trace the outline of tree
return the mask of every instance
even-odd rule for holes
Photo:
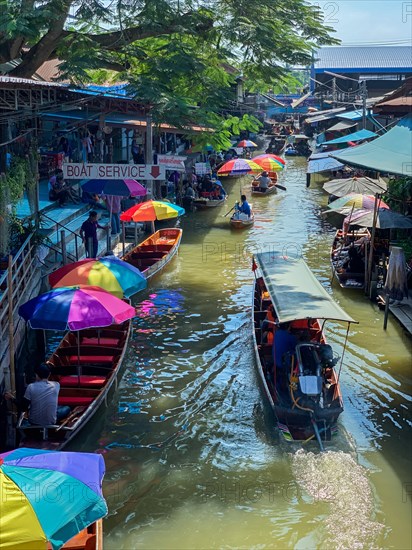
[[[107,68],[122,71],[129,66],[131,56],[139,59],[145,52],[139,49],[139,43],[151,38],[178,36],[191,36],[203,43],[207,43],[209,48],[234,64],[240,64],[246,76],[270,79],[283,73],[284,63],[304,65],[309,64],[313,47],[317,44],[334,43],[328,33],[333,29],[323,26],[321,12],[318,7],[309,5],[303,0],[194,0],[124,0],[0,0],[0,64],[21,58],[21,62],[9,74],[29,78],[44,62],[57,56],[74,67],[91,68]]]
[[[337,42],[329,36],[330,28],[324,26],[319,8],[300,0],[176,0],[43,0],[0,0],[0,63],[15,60],[21,60],[10,72],[11,76],[30,77],[46,60],[60,58],[62,74],[74,81],[86,82],[94,76],[102,80],[102,70],[117,71],[119,79],[130,83],[130,92],[151,105],[155,121],[167,122],[183,128],[193,122],[221,130],[220,138],[224,139],[226,128],[221,126],[221,119],[230,116],[235,76],[227,71],[227,65],[239,70],[251,88],[259,89],[272,87],[277,80],[288,77],[286,66],[309,65],[315,46]],[[251,118],[247,123],[248,129],[256,123]]]

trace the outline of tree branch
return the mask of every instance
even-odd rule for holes
[[[13,76],[30,78],[34,73],[44,62],[48,60],[60,41],[66,19],[68,15],[72,0],[66,0],[59,5],[59,11],[51,21],[50,27],[46,33],[23,57],[22,63],[17,66],[14,70],[9,73]]]

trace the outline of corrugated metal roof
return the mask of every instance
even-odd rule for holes
[[[0,83],[20,85],[35,87],[50,87],[67,88],[68,84],[59,83],[55,82],[46,82],[38,81],[31,79],[21,78],[8,76],[0,75]]]
[[[347,121],[343,120],[335,124],[326,130],[326,131],[331,132],[337,131],[341,131],[345,130],[354,126],[356,126],[357,123],[353,121]]]
[[[315,72],[324,70],[353,69],[355,72],[361,69],[376,69],[378,73],[380,69],[402,69],[412,73],[412,46],[379,46],[345,47],[339,46],[337,47],[324,47],[319,49],[315,55],[315,61],[314,66]]]

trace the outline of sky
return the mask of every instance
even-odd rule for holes
[[[312,4],[318,5],[324,13],[324,21],[326,25],[337,29],[333,36],[342,40],[342,45],[376,45],[382,43],[386,45],[407,45],[412,43],[412,0],[308,0]]]

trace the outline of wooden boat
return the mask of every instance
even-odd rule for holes
[[[122,259],[139,269],[148,280],[162,270],[177,253],[179,248],[183,231],[178,228],[159,229],[149,237],[126,254]]]
[[[342,288],[360,289],[364,289],[365,285],[365,269],[360,273],[341,273],[340,270],[348,256],[348,249],[352,246],[355,241],[365,241],[370,242],[371,235],[368,229],[354,230],[344,236],[343,232],[340,228],[336,233],[331,247],[330,258],[333,275],[333,278],[337,280],[339,284]],[[365,246],[360,242],[358,248],[360,253],[365,254]],[[364,260],[365,266],[368,263]]]
[[[198,209],[206,209],[215,207],[220,206],[224,204],[227,198],[226,195],[225,197],[221,199],[202,197],[197,198],[193,200],[193,205]]]
[[[73,439],[97,411],[99,407],[106,399],[112,384],[116,381],[125,353],[130,332],[131,322],[127,321],[119,325],[113,325],[99,329],[87,329],[76,332],[68,332],[47,362],[51,371],[50,380],[59,382],[60,386],[58,404],[71,407],[71,412],[66,418],[54,425],[43,427],[28,424],[25,414],[20,416],[17,427],[22,437],[21,444],[26,447],[30,447],[54,450],[61,450],[69,441]]]
[[[251,194],[257,196],[265,196],[270,195],[276,192],[277,192],[277,185],[276,187],[277,180],[277,176],[275,177],[270,177],[271,181],[271,183],[266,190],[261,190],[259,181],[255,180],[252,181],[251,186]]]
[[[268,153],[276,154],[277,155],[281,155],[285,150],[287,142],[286,141],[285,137],[283,137],[276,135],[277,136],[273,136],[270,142],[268,147],[265,152]]]
[[[344,409],[339,383],[334,367],[338,360],[331,347],[326,341],[323,329],[327,319],[339,320],[348,323],[356,322],[338,306],[314,276],[302,259],[291,259],[278,252],[257,253],[256,261],[262,275],[255,278],[253,301],[254,346],[260,379],[268,401],[276,417],[278,427],[287,441],[305,441],[315,437],[323,451],[323,442],[329,440],[336,429],[337,419]],[[268,314],[268,309],[274,312]]]
[[[61,550],[103,550],[103,524],[101,519],[100,519],[81,531],[61,547]],[[48,542],[47,550],[51,550],[52,546]]]
[[[254,222],[254,216],[253,212],[252,212],[251,216],[247,218],[245,217],[239,217],[239,213],[235,212],[230,219],[230,223],[232,228],[237,229],[242,229],[247,228],[253,226]]]

